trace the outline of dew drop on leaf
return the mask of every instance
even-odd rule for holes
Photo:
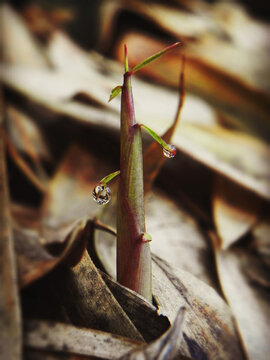
[[[111,191],[109,187],[105,184],[101,184],[103,183],[99,184],[94,188],[92,195],[95,202],[100,205],[104,205],[108,203],[111,199]]]
[[[163,152],[164,156],[168,157],[166,158],[171,158],[175,157],[176,153],[176,147],[173,145],[168,145],[170,148],[170,150],[169,150],[165,148],[163,148]]]

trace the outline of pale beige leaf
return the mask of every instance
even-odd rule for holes
[[[245,348],[248,354],[249,359],[254,360],[263,360],[267,358],[270,350],[270,345],[269,341],[270,335],[269,316],[270,318],[269,295],[265,289],[251,276],[253,272],[253,266],[256,271],[263,265],[254,252],[244,248],[239,247],[234,249],[224,250],[216,250],[216,258],[219,277],[222,288],[235,317],[238,328]]]
[[[24,326],[24,346],[29,349],[37,349],[45,351],[54,351],[96,357],[100,359],[106,359],[110,360],[117,359],[121,356],[140,345],[141,343],[130,339],[91,329],[81,328],[66,324],[37,320],[27,320]]]
[[[153,292],[156,298],[159,308],[160,313],[165,314],[172,322],[175,318],[179,307],[183,306],[186,308],[185,321],[183,332],[183,341],[180,347],[182,354],[193,358],[222,359],[226,360],[245,359],[240,346],[231,311],[224,301],[215,290],[203,282],[197,279],[192,275],[178,268],[172,267],[165,261],[157,257],[153,256]]]
[[[235,131],[231,131],[218,126],[212,128],[195,126],[187,123],[186,125],[176,129],[175,143],[183,152],[217,172],[224,175],[238,184],[267,199],[270,199],[270,187],[269,180],[270,170],[268,165],[270,157],[270,149],[269,145],[257,139],[250,135]]]
[[[168,197],[162,192],[154,190],[147,198],[146,205],[146,226],[147,230],[152,236],[151,248],[153,252],[174,266],[179,267],[184,270],[189,272],[212,287],[216,287],[215,275],[211,270],[212,256],[209,244],[209,240],[200,227],[197,221],[183,208],[177,202],[177,198],[172,199]]]
[[[0,8],[0,29],[1,35],[0,40],[1,56],[1,60],[8,63],[32,66],[41,68],[49,66],[45,57],[42,53],[41,47],[36,40],[31,34],[23,20],[20,17],[8,4],[2,4]]]

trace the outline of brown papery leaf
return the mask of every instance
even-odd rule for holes
[[[228,302],[235,316],[237,326],[243,342],[244,347],[250,359],[262,360],[266,358],[270,350],[269,337],[270,339],[270,328],[268,319],[270,315],[269,298],[269,293],[261,283],[260,278],[261,275],[263,280],[269,278],[269,272],[263,263],[262,258],[255,253],[253,244],[254,240],[252,239],[248,243],[243,243],[226,250],[222,250],[216,247],[216,256],[217,268],[221,286]],[[215,245],[217,240],[214,236]]]
[[[236,241],[246,234],[258,220],[260,214],[260,210],[262,206],[262,201],[255,195],[241,187],[219,176],[215,176],[215,183],[213,193],[213,210],[215,225],[219,236],[222,242],[219,247],[224,250],[231,246]]]
[[[7,181],[7,173],[5,161],[4,143],[0,132],[0,220],[0,302],[0,357],[4,359],[16,360],[22,359],[21,318],[18,292],[16,263],[14,251],[13,235],[10,214],[9,197]],[[1,114],[0,123],[0,127],[2,127],[2,108],[0,108]]]
[[[156,297],[159,308],[159,312],[168,316],[171,322],[175,319],[179,307],[183,306],[186,308],[185,321],[183,332],[183,341],[180,346],[181,354],[192,358],[223,359],[244,359],[230,309],[214,289],[197,279],[192,275],[182,270],[173,267],[163,260],[153,255],[153,292]]]
[[[28,349],[39,349],[43,351],[55,351],[65,353],[70,353],[80,355],[84,355],[94,357],[101,359],[106,359],[110,360],[117,359],[142,343],[140,342],[108,333],[90,329],[76,327],[71,325],[54,322],[35,320],[27,320],[24,326],[24,346]]]

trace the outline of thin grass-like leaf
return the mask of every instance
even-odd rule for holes
[[[155,140],[164,148],[169,151],[171,150],[170,145],[165,142],[156,132],[147,126],[143,124],[139,125],[144,128],[154,139]]]
[[[135,66],[132,70],[132,73],[134,73],[136,72],[153,61],[157,59],[164,54],[173,49],[181,44],[181,42],[177,42],[169,46],[155,54],[147,58],[140,63]]]

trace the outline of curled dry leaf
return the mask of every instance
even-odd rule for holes
[[[213,211],[215,224],[219,237],[221,240],[220,248],[224,250],[231,246],[235,242],[251,230],[251,229],[258,220],[260,214],[260,210],[262,206],[262,200],[252,193],[237,185],[217,175],[215,178],[215,183],[213,193]]]
[[[33,349],[45,351],[55,351],[68,354],[66,353],[89,356],[101,359],[111,360],[116,359],[121,356],[140,345],[140,342],[108,333],[106,333],[92,329],[80,328],[70,325],[61,323],[35,320],[27,320],[24,325],[24,345],[26,349]]]
[[[166,332],[158,339],[153,342],[138,349],[133,350],[119,359],[123,360],[145,360],[149,359],[168,360],[172,360],[180,355],[179,347],[182,339],[182,335],[184,319],[185,308],[181,308],[178,313],[170,329]]]
[[[0,220],[0,303],[0,357],[4,359],[18,360],[22,359],[21,346],[22,348],[21,329],[21,319],[20,308],[17,284],[17,273],[14,249],[13,236],[10,213],[10,206],[7,181],[7,173],[5,161],[4,144],[0,132]],[[0,127],[2,127],[2,113],[0,113]]]
[[[114,297],[106,285],[94,264],[86,251],[85,251],[81,261],[75,266],[69,269],[64,269],[56,275],[55,282],[55,290],[59,296],[59,300],[63,305],[66,312],[73,324],[84,327],[88,327],[100,330],[105,330],[118,335],[129,337],[133,339],[143,341],[142,337]],[[86,235],[89,239],[89,234]]]
[[[168,320],[165,316],[158,315],[157,308],[150,303],[144,298],[137,293],[123,286],[101,271],[102,278],[105,282],[123,309],[136,327],[140,332],[147,343],[156,339],[160,337],[168,328],[170,324]]]
[[[179,307],[183,306],[186,308],[185,321],[183,332],[183,341],[180,346],[181,354],[192,358],[213,359],[245,359],[240,346],[231,311],[222,298],[217,294],[215,290],[185,271],[172,267],[163,260],[153,255],[153,292],[156,297],[159,307],[159,312],[168,316],[171,322],[175,319]]]

